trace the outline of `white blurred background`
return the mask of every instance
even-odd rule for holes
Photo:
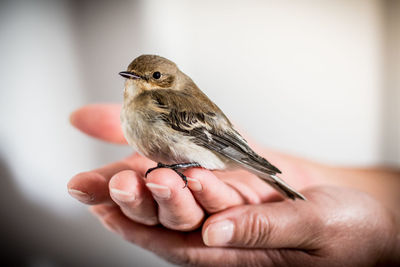
[[[99,102],[122,102],[123,79],[116,73],[125,69],[132,59],[144,53],[158,54],[175,61],[234,122],[261,143],[275,149],[331,164],[352,165],[400,165],[400,1],[347,0],[329,1],[210,1],[167,1],[0,1],[0,116],[1,120],[0,143],[0,193],[2,250],[8,257],[2,257],[6,266],[168,266],[164,261],[106,232],[85,208],[67,194],[66,185],[70,177],[78,172],[91,169],[118,159],[132,152],[129,148],[102,143],[85,136],[71,127],[68,122],[70,112],[85,104]]]

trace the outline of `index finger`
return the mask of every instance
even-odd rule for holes
[[[73,112],[70,116],[70,121],[73,126],[90,136],[112,143],[123,144],[127,143],[122,131],[120,120],[121,104],[90,104],[82,107]]]

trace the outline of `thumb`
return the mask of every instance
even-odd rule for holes
[[[208,246],[240,247],[251,248],[285,248],[308,249],[317,249],[317,241],[321,238],[320,234],[323,226],[322,220],[315,206],[309,201],[285,201],[279,202],[240,206],[232,208],[212,216],[204,223],[202,236],[204,243]]]

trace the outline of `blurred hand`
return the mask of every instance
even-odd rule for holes
[[[365,194],[353,190],[328,187],[318,187],[303,191],[309,202],[287,200],[276,202],[271,201],[282,200],[268,185],[256,177],[244,171],[224,172],[213,172],[198,168],[189,169],[185,173],[189,178],[189,189],[183,189],[183,181],[175,172],[162,168],[151,173],[146,180],[143,176],[146,170],[156,164],[140,155],[134,155],[93,171],[77,174],[68,184],[69,193],[82,202],[92,205],[91,209],[108,228],[131,242],[150,250],[170,261],[180,264],[215,265],[314,265],[329,266],[333,264],[355,266],[373,265],[388,259],[395,249],[397,230],[391,214],[377,202]],[[125,140],[120,129],[119,117],[120,105],[91,105],[74,112],[71,117],[72,124],[87,134],[106,141],[124,144]],[[283,171],[285,180],[297,189],[330,182],[324,176],[329,168],[304,160],[270,151],[262,153]],[[197,229],[202,226],[202,233]]]

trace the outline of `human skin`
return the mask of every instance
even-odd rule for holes
[[[382,169],[356,169],[332,167],[272,151],[253,148],[282,170],[284,179],[296,189],[300,189],[309,201],[294,201],[281,198],[265,183],[253,175],[244,171],[218,172],[194,167],[184,172],[189,178],[188,188],[182,189],[184,184],[176,173],[167,169],[159,169],[149,174],[147,179],[143,178],[145,171],[156,164],[137,154],[95,170],[78,174],[67,184],[70,194],[82,202],[91,206],[91,210],[107,228],[131,242],[151,251],[172,262],[183,265],[276,266],[294,265],[309,266],[367,266],[400,264],[400,244],[399,215],[395,212],[399,201],[398,193],[400,176],[398,171]],[[96,138],[113,143],[125,144],[119,121],[120,105],[90,105],[75,111],[71,116],[71,123],[80,130]]]

